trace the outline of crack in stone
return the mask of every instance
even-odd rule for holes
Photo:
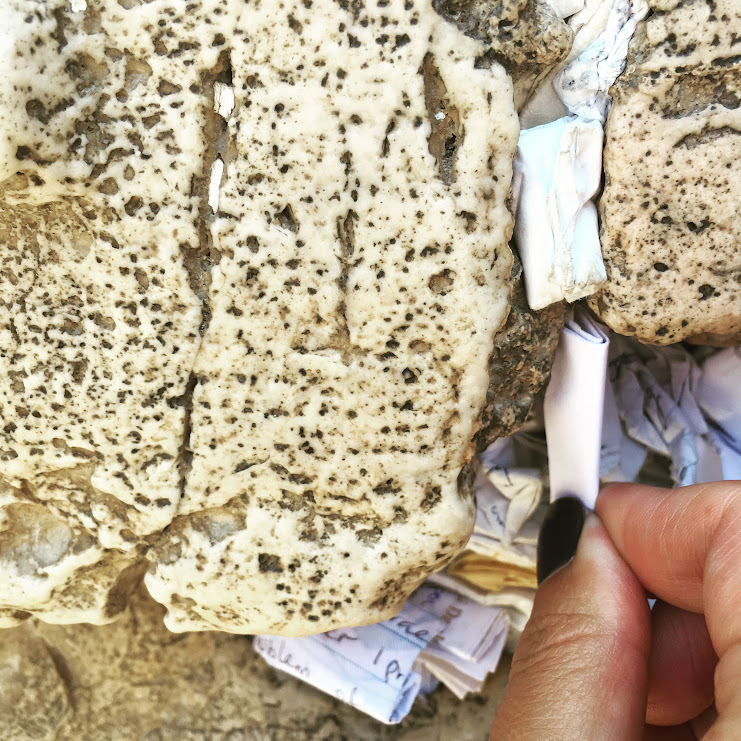
[[[211,269],[221,260],[221,253],[213,243],[210,226],[217,216],[209,204],[209,188],[212,165],[218,160],[226,162],[228,157],[228,123],[215,108],[217,85],[232,86],[233,78],[230,50],[223,50],[219,55],[216,65],[201,75],[203,89],[208,92],[204,107],[204,138],[207,143],[201,175],[191,182],[191,192],[198,200],[197,230],[198,234],[198,245],[194,248],[183,244],[183,263],[188,275],[191,288],[199,299],[202,307],[202,319],[199,329],[201,336],[205,335],[211,320],[209,293],[211,282]],[[180,477],[180,501],[184,498],[187,479],[192,466],[193,453],[190,447],[192,424],[191,419],[193,403],[193,395],[198,379],[192,369],[185,391],[181,396],[168,401],[169,406],[179,406],[184,409],[183,434],[178,456],[178,465]],[[196,366],[200,347],[192,361]]]

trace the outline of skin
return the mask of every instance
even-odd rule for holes
[[[494,722],[489,741],[554,741],[578,739],[620,741],[737,741],[741,736],[741,481],[712,483],[671,490],[628,484],[612,485],[601,493],[594,514],[587,518],[574,559],[540,584],[532,613],[514,657],[508,688]],[[658,599],[653,611],[648,610],[647,595]]]

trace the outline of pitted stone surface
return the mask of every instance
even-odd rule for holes
[[[483,426],[477,437],[477,445],[481,451],[495,440],[513,434],[525,423],[537,396],[545,387],[548,381],[566,313],[566,306],[564,302],[555,303],[539,311],[534,311],[528,306],[521,263],[518,255],[514,255],[514,261],[511,277],[512,286],[510,312],[505,324],[495,338],[493,351],[489,361],[490,382],[482,418]]]
[[[72,12],[69,3],[11,1],[4,4],[0,44],[3,73],[0,83],[0,351],[0,605],[6,615],[16,609],[42,614],[46,620],[106,622],[116,614],[109,597],[123,572],[139,560],[145,539],[167,527],[177,510],[181,495],[179,456],[185,432],[185,411],[177,402],[185,393],[199,342],[200,304],[190,287],[184,257],[199,245],[192,181],[200,175],[205,144],[198,108],[205,109],[205,97],[196,93],[202,67],[215,63],[219,51],[208,46],[193,63],[204,36],[195,19],[177,18],[169,4],[88,3],[84,12]]]
[[[467,35],[485,43],[485,52],[477,61],[478,66],[488,66],[495,60],[503,65],[513,78],[515,106],[519,112],[541,78],[557,64],[565,59],[572,47],[573,33],[570,27],[558,17],[551,3],[546,0],[433,0],[433,5],[437,11]]]
[[[296,634],[385,619],[418,583],[457,554],[471,532],[474,511],[468,472],[488,385],[492,337],[508,315],[511,219],[506,206],[518,129],[509,78],[499,64],[477,65],[487,46],[440,17],[427,0],[269,4],[211,0],[176,11],[166,0],[51,3],[16,0],[8,4],[0,48],[7,73],[0,82],[0,242],[4,254],[0,271],[0,620],[9,625],[33,612],[49,622],[108,622],[119,613],[148,560],[147,587],[167,608],[170,628]]]
[[[483,45],[466,37],[423,2],[339,7],[329,0],[315,0],[311,8],[244,6],[239,27],[251,30],[229,46],[236,107],[227,120],[225,166],[211,238],[222,259],[214,268],[210,299],[212,318],[196,361],[190,443],[193,458],[177,520],[158,547],[156,564],[145,580],[151,593],[168,607],[167,625],[174,630],[214,628],[238,632],[311,633],[342,625],[379,621],[398,611],[412,588],[457,553],[470,535],[474,505],[463,470],[469,464],[488,383],[487,362],[493,335],[508,313],[511,220],[506,207],[517,128],[510,83],[501,67],[475,69]]]
[[[639,25],[631,44],[626,70],[613,87],[614,103],[607,123],[605,156],[606,184],[600,203],[602,223],[601,241],[609,281],[603,291],[591,300],[592,306],[612,329],[650,343],[669,344],[697,336],[718,345],[741,330],[741,217],[739,213],[741,166],[741,68],[736,30],[741,26],[741,7],[735,0],[650,2],[655,12]]]

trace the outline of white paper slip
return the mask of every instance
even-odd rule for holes
[[[609,92],[610,88],[624,68],[629,44],[637,24],[648,12],[647,0],[614,0],[603,30],[591,44],[556,75],[553,84],[557,93],[569,111],[588,120],[595,120],[604,125],[611,103]]]
[[[599,489],[600,455],[604,394],[609,342],[606,331],[585,312],[578,308],[573,319],[568,321],[562,331],[544,403],[545,425],[548,449],[551,500],[564,496],[576,496],[590,509],[594,507]]]
[[[515,235],[523,266],[528,305],[536,311],[563,299],[573,302],[594,292],[607,280],[599,240],[596,207],[591,200],[599,188],[602,172],[602,153],[603,133],[601,124],[572,116],[521,132],[514,163],[514,190],[517,196]]]
[[[486,607],[442,589],[422,586],[407,602],[399,615],[381,623],[355,628],[342,629],[300,638],[284,638],[273,636],[254,636],[254,645],[257,652],[271,665],[286,672],[351,705],[384,723],[398,723],[409,711],[418,693],[431,690],[430,676],[421,670],[427,667],[429,674],[449,680],[457,694],[479,689],[488,672],[495,669],[507,636],[508,618],[503,611],[495,607]],[[427,660],[423,653],[434,643],[435,649]]]

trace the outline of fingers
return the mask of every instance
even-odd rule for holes
[[[737,741],[741,727],[741,642],[727,651],[721,656],[715,672],[715,705],[719,716],[707,738],[714,741],[724,739]]]
[[[646,725],[641,741],[697,741],[697,737],[693,731],[688,725],[676,726],[656,726]]]
[[[514,657],[507,691],[497,714],[491,736],[496,741],[558,741],[562,739],[610,739],[616,741],[641,739],[644,725],[648,654],[650,643],[650,616],[643,589],[619,556],[598,519],[591,514],[584,525],[573,561],[547,578],[538,589],[532,613]]]
[[[712,704],[714,693],[713,682],[715,668],[718,662],[702,615],[684,611],[662,602],[657,602],[651,614],[652,642],[648,668],[648,698],[646,721],[652,725],[673,726],[687,722],[699,715]]]
[[[619,485],[609,488],[598,498],[597,510],[617,549],[644,586],[663,600],[689,611],[703,613],[713,647],[719,659],[715,672],[715,702],[719,717],[704,738],[710,741],[738,739],[741,716],[741,482],[719,482],[671,490],[663,490],[634,485]]]
[[[596,509],[617,549],[645,587],[661,599],[685,610],[704,614],[716,652],[719,656],[734,644],[741,642],[741,496],[741,482],[720,482],[670,490],[626,484],[609,487],[599,496]]]

